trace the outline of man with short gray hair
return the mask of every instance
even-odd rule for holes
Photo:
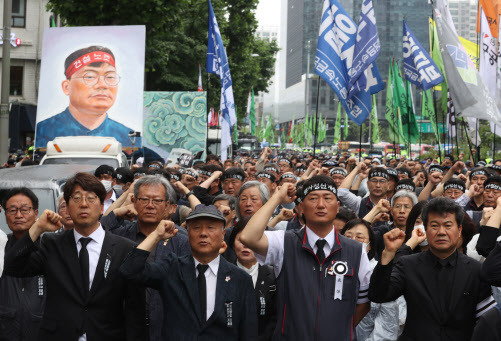
[[[172,186],[163,176],[153,175],[147,175],[142,177],[134,183],[134,189],[133,204],[127,205],[117,208],[101,219],[101,224],[113,233],[139,243],[145,240],[150,233],[154,231],[160,222],[173,214],[176,210],[176,195]],[[150,330],[150,340],[160,340],[161,325],[163,320],[163,309],[158,292],[152,289],[146,289],[146,300]],[[159,259],[170,253],[174,253],[180,256],[191,253],[186,234],[179,233],[169,240],[158,243],[150,256],[151,260]],[[131,222],[126,220],[136,217],[136,221]]]

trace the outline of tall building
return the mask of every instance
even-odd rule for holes
[[[270,84],[266,92],[255,93],[256,122],[261,123],[261,117],[264,113],[267,120],[270,113],[274,120],[278,121],[279,86],[279,72],[280,64],[278,61],[281,51],[279,51],[276,56],[275,69],[275,73],[271,79]],[[279,38],[279,26],[260,26],[256,32],[256,36],[262,39],[270,41],[276,41],[278,44]]]
[[[477,12],[478,6],[477,1],[467,0],[449,0],[449,7],[452,18],[457,31],[458,35],[472,42],[476,42],[477,40],[476,30],[477,24]]]
[[[23,147],[33,141],[36,118],[36,108],[38,96],[38,87],[43,35],[44,29],[50,26],[51,14],[46,11],[47,0],[12,0],[12,8],[11,31],[15,38],[20,39],[20,45],[11,46],[10,55],[10,120],[9,129],[10,147],[15,149]],[[0,0],[0,10],[4,5],[4,0]],[[0,61],[3,61],[2,51],[0,47]],[[0,17],[3,27],[3,16]]]
[[[314,72],[314,62],[319,28],[323,6],[323,0],[282,0],[282,7],[281,46],[284,51],[281,62],[286,67],[281,70],[280,100],[279,109],[279,122],[285,122],[290,121],[294,115],[295,119],[304,117],[306,111],[315,114],[317,99],[318,78]],[[418,39],[424,46],[428,46],[428,18],[432,12],[432,6],[425,0],[372,0],[375,10],[378,29],[382,49],[377,61],[377,65],[384,80],[386,80],[390,61],[394,56],[401,66],[402,54],[402,35],[403,27],[402,20],[405,18],[409,26]],[[320,81],[320,90],[318,100],[318,112],[327,117],[327,121],[330,127],[327,132],[328,140],[333,134],[333,128],[337,110],[338,99],[335,93],[324,81]],[[352,18],[358,23],[362,0],[340,0],[341,4]],[[378,111],[381,120],[384,116],[386,90],[377,94]]]

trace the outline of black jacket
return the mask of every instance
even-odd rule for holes
[[[21,341],[31,341],[37,340],[39,328],[45,304],[47,290],[45,280],[43,276],[39,276],[20,278],[12,277],[4,274],[0,279],[0,340]],[[5,248],[5,252],[8,252],[15,244],[18,240],[10,233]]]
[[[492,286],[501,287],[501,242],[497,242],[494,249],[490,253],[482,265],[482,270],[481,274],[483,279]]]
[[[60,233],[50,233],[43,236],[39,248],[35,245],[27,232],[6,254],[4,274],[20,277],[45,275],[47,286],[47,298],[40,329],[38,340],[57,341],[77,341],[82,334],[86,333],[88,341],[101,340],[113,341],[134,340],[145,340],[146,334],[144,304],[140,304],[140,298],[144,296],[144,290],[120,277],[119,268],[123,260],[134,245],[130,240],[106,232],[91,289],[86,299],[85,297],[73,229]]]
[[[274,329],[277,323],[276,302],[276,287],[274,271],[272,267],[267,265],[259,265],[258,271],[258,275],[255,288],[256,301],[258,325],[258,333],[260,341],[267,341],[272,339]]]
[[[392,301],[403,295],[407,303],[407,317],[404,330],[399,340],[440,340],[469,341],[475,325],[477,309],[479,303],[489,299],[491,295],[491,287],[480,279],[480,263],[458,252],[453,285],[450,289],[450,304],[445,314],[440,313],[438,304],[440,300],[439,291],[434,284],[437,277],[437,270],[429,250],[421,253],[399,258],[395,263],[391,262],[384,266],[379,263],[372,274],[369,290],[369,298],[372,302],[381,303]],[[489,306],[490,307],[494,304],[493,299]]]
[[[164,340],[174,341],[197,340],[201,341],[228,340],[257,340],[257,329],[255,296],[252,281],[249,275],[221,257],[217,277],[216,294],[214,312],[207,321],[203,323],[201,315],[196,274],[194,259],[191,255],[179,257],[172,253],[162,259],[152,263],[146,261],[150,253],[139,249],[134,249],[125,260],[120,269],[122,275],[126,278],[136,281],[159,291],[163,301],[164,313],[164,328],[162,334]]]

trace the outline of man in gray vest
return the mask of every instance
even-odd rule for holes
[[[371,272],[366,252],[360,243],[340,235],[332,225],[340,206],[334,181],[330,177],[319,175],[306,180],[303,185],[303,197],[301,203],[305,227],[300,230],[288,231],[265,231],[268,222],[276,206],[292,202],[295,198],[295,188],[293,184],[284,184],[259,211],[255,213],[243,231],[240,238],[243,243],[254,251],[259,263],[273,265],[277,280],[278,308],[278,320],[274,332],[273,340],[356,340],[355,327],[370,309],[367,295]]]

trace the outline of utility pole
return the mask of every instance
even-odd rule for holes
[[[2,76],[1,93],[0,116],[0,164],[4,164],[8,158],[9,128],[9,104],[10,82],[10,47],[11,25],[12,0],[4,0],[3,30],[2,34],[3,38],[2,57]]]
[[[309,80],[310,68],[310,55],[311,41],[308,41],[306,46],[307,50],[307,68],[305,82],[305,118],[307,114],[308,114],[310,105],[310,96],[309,92],[310,84]]]

